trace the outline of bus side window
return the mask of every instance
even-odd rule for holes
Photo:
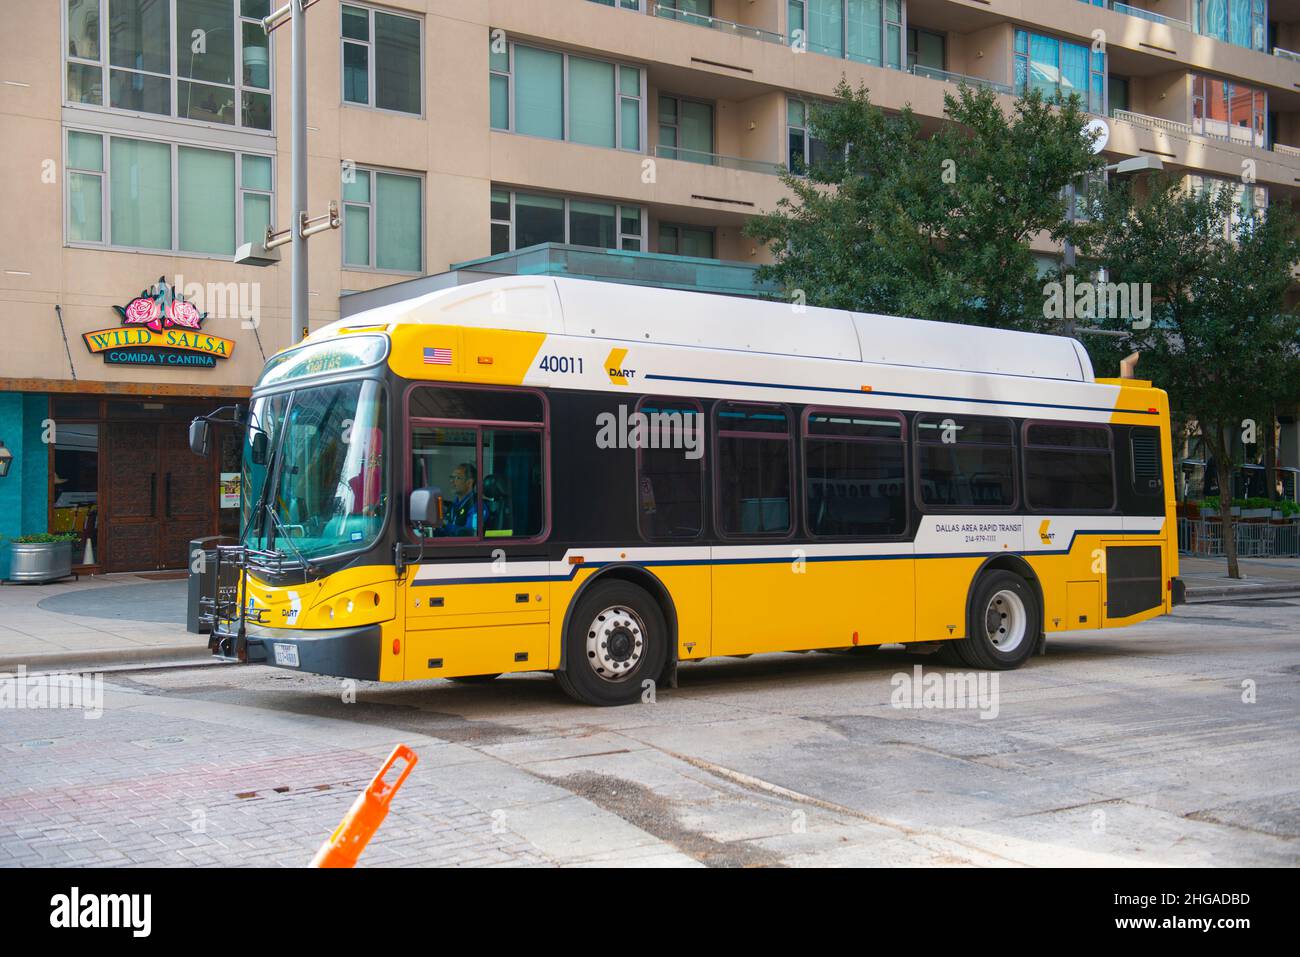
[[[864,537],[897,535],[905,531],[908,523],[905,486],[905,453],[903,419],[893,413],[864,410],[814,410],[808,412],[804,431],[806,520],[810,534],[821,537]]]
[[[923,414],[916,418],[917,461],[922,504],[928,506],[1004,511],[1013,507],[1016,501],[1013,430],[1010,420],[978,416],[935,414]]]
[[[783,406],[722,402],[715,407],[718,456],[716,465],[717,505],[720,533],[733,536],[787,536],[792,530],[791,513],[792,491],[792,440],[789,415]]]
[[[643,397],[637,406],[647,430],[646,441],[637,450],[637,514],[641,534],[646,540],[694,539],[703,533],[704,418],[701,406],[692,400],[661,397]]]
[[[1115,473],[1111,431],[1108,426],[1076,423],[1027,423],[1025,427],[1024,458],[1024,481],[1026,502],[1029,508],[1039,511],[1111,510],[1115,505]]]

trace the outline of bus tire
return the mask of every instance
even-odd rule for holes
[[[572,611],[566,636],[566,668],[556,672],[557,680],[564,691],[579,702],[596,706],[616,706],[636,703],[642,698],[644,680],[657,680],[667,659],[669,638],[667,623],[660,606],[648,592],[636,585],[619,580],[596,583],[586,592]]]
[[[968,666],[989,670],[1008,670],[1017,668],[1032,656],[1042,631],[1042,614],[1033,588],[1023,577],[1005,570],[994,570],[980,576],[974,584],[969,607],[966,638],[954,643],[955,649]]]
[[[499,677],[501,673],[494,673],[492,674],[470,675],[452,677],[448,679],[455,682],[469,684],[473,684],[486,683],[494,680]]]

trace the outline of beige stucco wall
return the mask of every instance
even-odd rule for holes
[[[321,0],[309,11],[311,212],[320,213],[338,195],[341,162],[421,173],[425,181],[424,268],[431,273],[490,252],[488,208],[492,183],[607,198],[647,206],[651,225],[662,220],[713,225],[718,256],[752,262],[768,255],[739,234],[745,217],[773,207],[785,190],[774,175],[658,159],[647,178],[646,156],[493,132],[488,127],[488,27],[580,51],[591,51],[648,68],[647,150],[657,142],[655,108],[659,86],[715,101],[717,152],[776,163],[784,162],[786,95],[827,97],[841,78],[870,88],[873,101],[895,111],[908,103],[923,117],[939,117],[951,85],[910,74],[788,49],[784,46],[575,0],[386,0],[385,6],[425,16],[424,116],[416,118],[341,105],[337,0]],[[6,146],[0,197],[6,228],[0,231],[0,321],[8,334],[0,354],[0,380],[72,378],[53,306],[61,305],[77,381],[220,387],[248,386],[262,366],[258,338],[233,315],[213,315],[206,329],[236,341],[235,358],[213,370],[109,367],[85,350],[80,333],[118,324],[112,311],[159,277],[238,286],[248,304],[256,289],[261,347],[269,355],[289,340],[289,261],[264,270],[206,257],[72,248],[63,244],[64,130],[104,116],[62,106],[60,3],[22,3],[0,38],[0,137]],[[928,27],[960,14],[964,28],[948,32],[948,70],[1010,83],[1014,22],[1085,40],[1095,26],[1106,30],[1108,44],[1145,67],[1133,80],[1134,110],[1187,122],[1191,71],[1212,72],[1268,88],[1281,141],[1300,145],[1300,64],[1069,0],[934,0]],[[1244,154],[1256,160],[1258,180],[1282,197],[1300,181],[1300,157],[1171,135],[1115,121],[1108,153],[1114,159],[1151,152],[1216,175],[1237,176]],[[325,232],[310,242],[312,323],[335,319],[340,291],[375,288],[404,276],[341,268],[341,234]],[[244,135],[243,142],[277,150],[276,219],[282,225],[289,219],[289,35],[282,29],[275,36],[277,138]],[[784,32],[785,0],[717,0],[716,16]],[[1279,44],[1300,47],[1300,21],[1282,23]],[[178,137],[212,135],[192,123],[162,123]],[[1152,0],[1147,6],[1176,17],[1187,0]]]

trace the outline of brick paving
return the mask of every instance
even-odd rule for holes
[[[283,734],[234,733],[213,723],[108,709],[96,720],[87,720],[80,711],[0,711],[0,766],[19,773],[0,774],[0,866],[305,866],[382,763],[374,754],[348,749],[330,749]],[[550,865],[553,861],[491,814],[440,788],[425,776],[420,761],[397,795],[387,819],[361,857],[361,866],[429,866]]]

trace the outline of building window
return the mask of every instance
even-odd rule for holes
[[[345,165],[342,174],[344,268],[371,269],[415,273],[423,272],[423,215],[422,182],[420,176],[368,169]]]
[[[658,235],[658,252],[662,254],[677,255],[711,259],[715,258],[715,234],[712,228],[664,223],[660,223]]]
[[[1014,73],[1014,89],[1023,96],[1030,89],[1039,89],[1049,101],[1057,97],[1064,99],[1078,93],[1083,108],[1090,113],[1105,115],[1106,71],[1106,53],[1092,52],[1087,45],[1074,43],[1017,29],[1015,36]]]
[[[262,239],[272,216],[273,157],[71,130],[67,134],[67,243],[105,244],[117,247],[231,256],[240,242]]]
[[[715,409],[715,427],[717,438],[717,521],[719,533],[727,537],[749,536],[784,537],[791,533],[792,467],[790,416],[783,406],[720,402]]]
[[[1267,35],[1268,9],[1267,0],[1193,0],[1193,11],[1192,22],[1194,31],[1239,46],[1263,51],[1267,49]]]
[[[66,102],[263,131],[272,130],[271,47],[259,19],[269,14],[269,0],[64,0],[66,17]]]
[[[641,534],[646,540],[693,539],[702,534],[704,506],[703,412],[699,403],[689,399],[661,397],[643,397],[638,404],[637,411],[646,416],[649,424],[652,446],[638,448],[637,460],[638,518]],[[688,442],[695,443],[694,447],[700,454],[692,456]]]
[[[1192,132],[1263,148],[1266,142],[1267,98],[1265,91],[1229,81],[1194,74],[1193,81]]]
[[[608,148],[642,152],[644,73],[637,67],[506,42],[489,35],[490,86],[490,121],[493,129]]]
[[[1108,107],[1112,114],[1116,111],[1129,111],[1129,78],[1111,75],[1108,79],[1107,87]]]
[[[1072,424],[1030,424],[1025,427],[1024,476],[1027,506],[1031,509],[1041,511],[1105,511],[1114,507],[1115,499],[1113,455],[1110,428],[1103,426]]]
[[[491,246],[493,255],[545,243],[568,244],[640,252],[643,248],[645,213],[643,208],[584,198],[521,192],[495,188],[491,192]]]
[[[902,0],[787,0],[787,30],[791,44],[821,54],[845,58],[871,65],[900,69],[902,64],[903,27]]]
[[[907,28],[907,59],[908,69],[914,71],[918,67],[927,70],[946,71],[945,35],[918,28]]]
[[[811,109],[809,103],[791,98],[787,102],[787,138],[788,150],[787,163],[792,172],[803,173],[820,163],[825,162],[828,156],[824,143],[810,131]]]
[[[668,158],[710,164],[714,157],[714,108],[711,103],[670,95],[660,95],[658,101],[659,155]]]
[[[343,100],[346,103],[417,115],[422,113],[422,22],[418,18],[344,3],[341,8]]]
[[[612,7],[616,7],[627,10],[640,11],[641,7],[641,0],[591,0],[593,2]]]
[[[908,521],[905,470],[904,422],[901,416],[857,410],[810,410],[804,428],[806,519],[809,533],[817,537],[863,537],[900,535],[906,530]]]
[[[1014,451],[1012,426],[1008,420],[975,416],[926,414],[916,418],[916,441],[921,504],[941,508],[963,508],[981,511],[1004,511],[1013,507],[1016,498],[1013,462]]]
[[[1197,195],[1209,194],[1215,197],[1221,195],[1224,190],[1231,190],[1234,205],[1230,220],[1224,225],[1225,233],[1230,237],[1244,222],[1257,219],[1268,205],[1268,191],[1264,186],[1243,184],[1239,180],[1205,176],[1194,174],[1187,177],[1187,185],[1190,191]]]

